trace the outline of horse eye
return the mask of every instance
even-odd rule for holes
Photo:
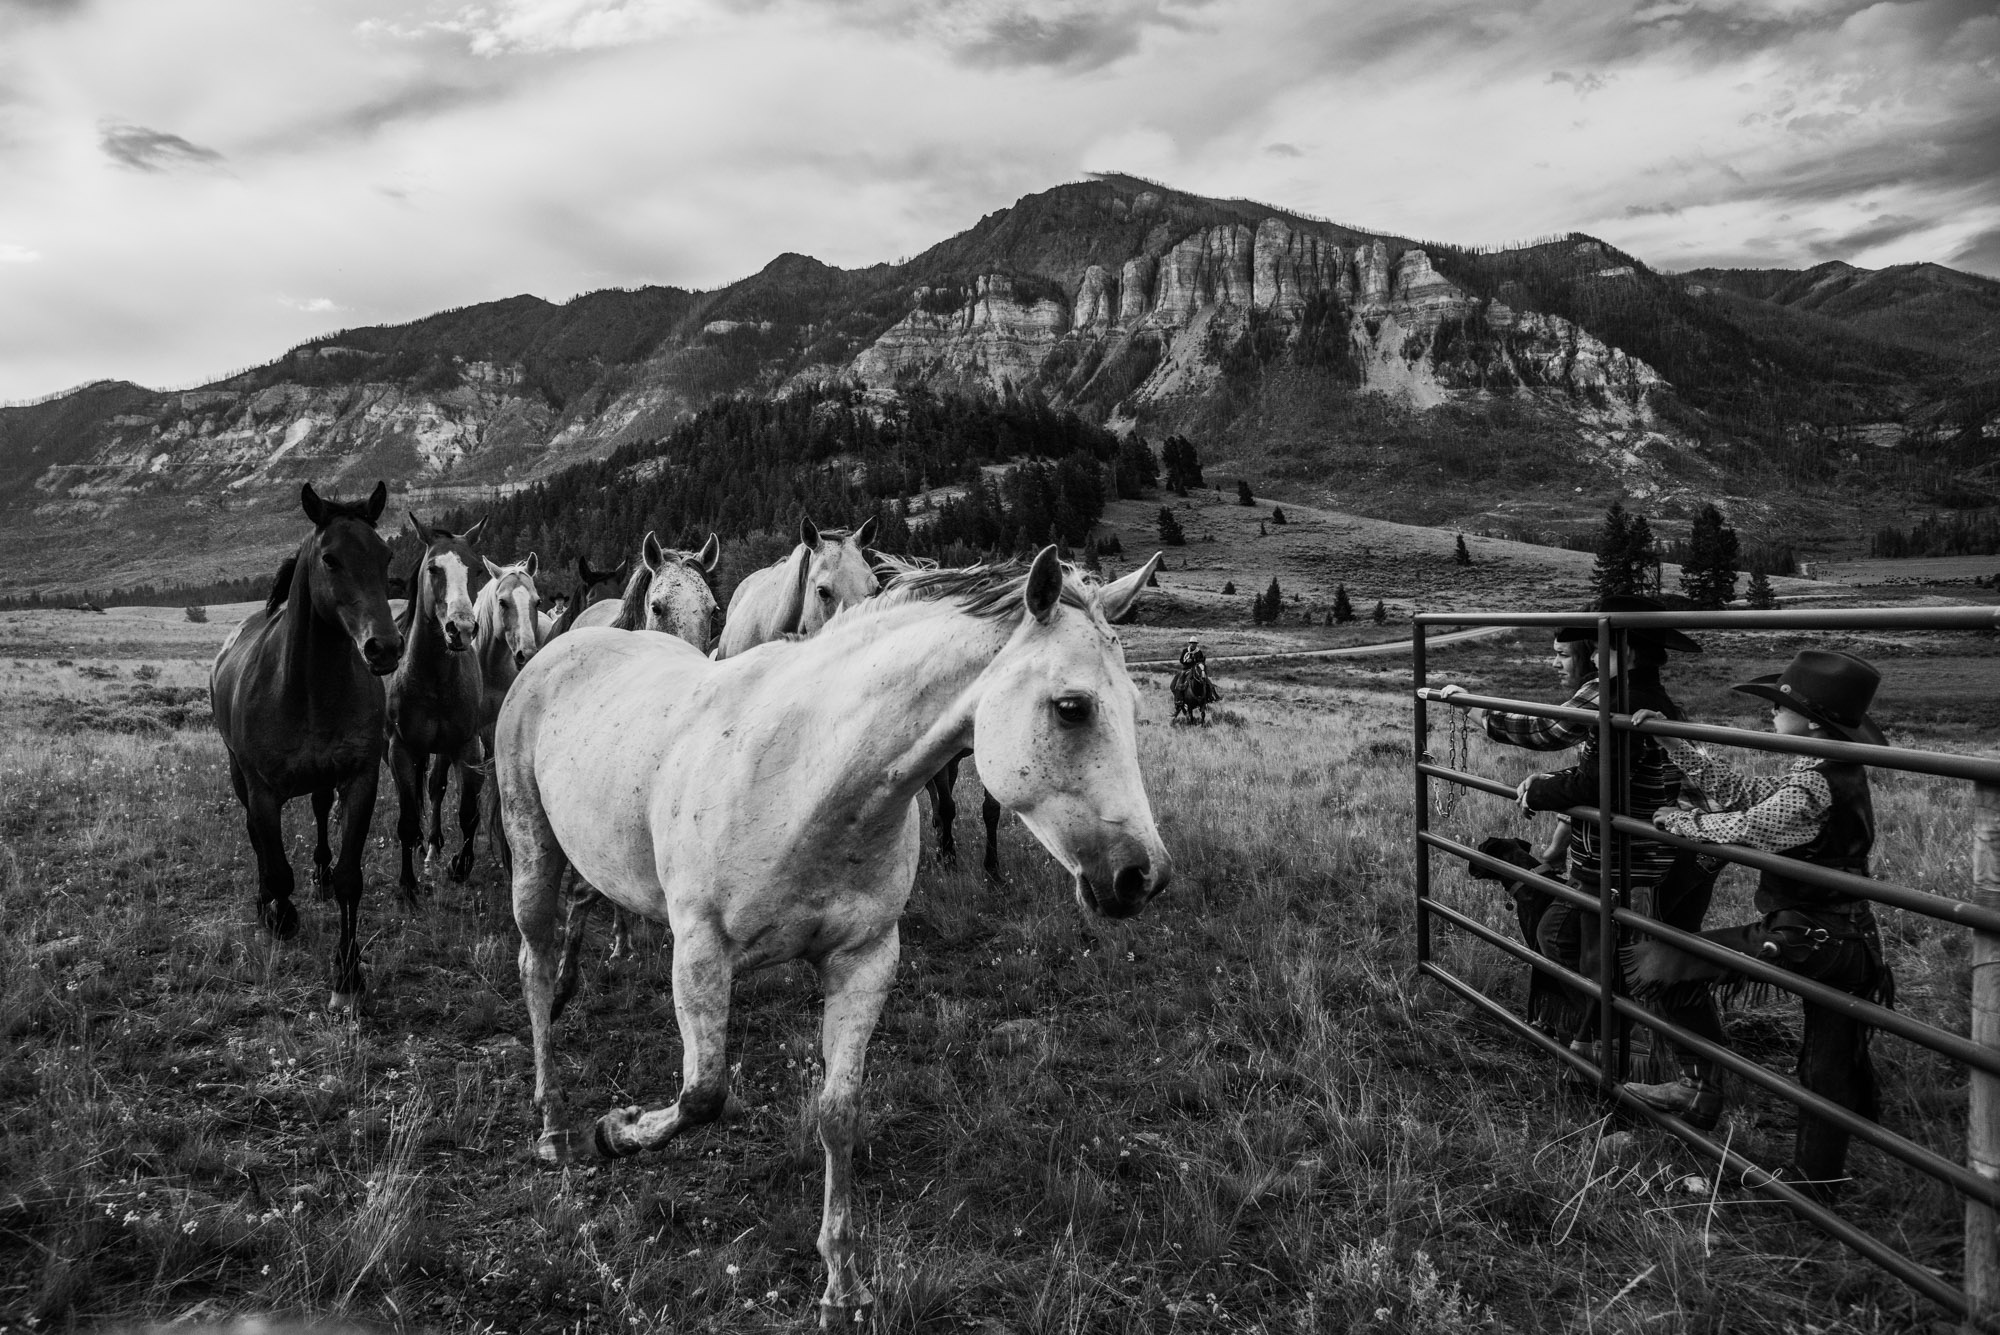
[[[1092,711],[1092,703],[1087,697],[1077,696],[1063,696],[1053,701],[1053,707],[1060,721],[1067,726],[1077,726],[1089,721]]]
[[[322,565],[331,570],[336,570],[340,568],[338,560],[332,554],[323,554],[320,558]]]
[[[829,588],[822,586],[817,591],[819,598],[823,600],[832,600],[833,594]]]

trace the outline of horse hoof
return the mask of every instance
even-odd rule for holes
[[[263,909],[262,922],[266,929],[281,939],[289,940],[297,935],[299,928],[299,918],[295,907],[288,899],[269,902]]]
[[[566,1166],[591,1157],[588,1139],[584,1133],[575,1129],[546,1130],[539,1138],[536,1147],[537,1156],[542,1162],[559,1166]]]
[[[330,994],[328,1005],[329,1012],[333,1014],[351,1015],[359,1012],[362,996],[360,992],[347,992],[335,991]]]
[[[872,1323],[874,1304],[873,1296],[864,1287],[860,1297],[853,1302],[843,1303],[823,1298],[819,1305],[821,1329],[859,1329],[869,1327]]]

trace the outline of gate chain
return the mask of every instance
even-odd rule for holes
[[[1454,716],[1447,729],[1446,767],[1461,772],[1465,770],[1469,760],[1469,738],[1470,725],[1466,709],[1448,705]],[[1465,790],[1462,784],[1445,780],[1446,791],[1438,803],[1436,814],[1438,821],[1450,820]],[[1435,763],[1435,759],[1428,748],[1429,737],[1427,728],[1423,758],[1426,762]]]

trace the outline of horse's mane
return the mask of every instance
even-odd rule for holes
[[[895,570],[879,603],[953,600],[964,613],[994,621],[1019,614],[1031,566],[1020,561],[955,568],[925,568],[912,562],[892,558],[884,563]],[[1060,602],[1088,610],[1093,597],[1074,566],[1064,563]]]
[[[268,616],[275,615],[276,611],[288,600],[290,587],[298,565],[299,557],[295,554],[284,559],[277,572],[265,602],[265,611]]]
[[[637,630],[644,627],[646,615],[646,603],[652,577],[651,568],[642,560],[637,563],[628,579],[621,601],[621,610],[612,623],[612,629]]]

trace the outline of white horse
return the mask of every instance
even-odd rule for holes
[[[1159,558],[1113,584],[1091,589],[1067,575],[1050,546],[1031,565],[904,574],[884,596],[807,640],[775,643],[720,663],[675,639],[580,629],[559,639],[524,669],[497,727],[496,779],[514,859],[514,914],[521,933],[520,970],[533,1032],[541,1158],[554,1162],[627,1156],[718,1118],[727,1097],[726,1028],[734,975],[796,957],[816,964],[823,989],[824,1084],[817,1113],[827,1168],[820,1250],[828,1271],[822,1317],[871,1303],[852,1235],[850,1166],[865,1048],[895,974],[901,916],[920,855],[916,796],[947,759],[977,739],[994,791],[1073,875],[1076,900],[1088,912],[1119,919],[1136,913],[1167,884],[1170,868],[1139,773],[1136,737],[1138,698],[1111,622],[1138,594]],[[550,1037],[557,1010],[555,934],[562,871],[571,864],[614,903],[671,926],[673,997],[684,1049],[682,1090],[670,1107],[614,1109],[581,1129],[565,1125]]]
[[[620,599],[606,599],[585,608],[574,621],[573,629],[600,627],[664,632],[684,639],[706,653],[714,642],[719,610],[710,581],[719,559],[719,539],[712,533],[698,553],[664,548],[650,531],[642,542],[641,561],[635,566]]]
[[[706,653],[714,640],[719,608],[709,581],[719,561],[719,540],[713,532],[698,553],[664,548],[650,530],[642,543],[641,556],[620,599],[607,599],[588,607],[572,622],[572,629],[602,627],[656,631],[676,636]],[[602,898],[586,888],[584,894],[571,896],[558,989],[566,999],[577,987],[580,953],[589,917]],[[609,959],[623,959],[632,953],[628,914],[615,908]]]
[[[792,634],[812,634],[841,611],[864,602],[880,588],[865,548],[873,538],[875,521],[872,517],[851,534],[844,530],[820,530],[809,517],[801,520],[800,542],[785,560],[747,574],[732,593],[716,657],[725,660],[763,643]]]
[[[506,696],[520,670],[541,648],[544,624],[535,579],[539,558],[532,551],[524,560],[504,567],[485,557],[481,558],[490,579],[474,600],[474,652],[481,681],[480,736],[484,756],[491,758],[494,726]],[[508,855],[504,832],[498,819],[497,793],[488,812],[489,838],[497,841],[504,868]],[[468,856],[465,865],[468,876],[471,862]]]

